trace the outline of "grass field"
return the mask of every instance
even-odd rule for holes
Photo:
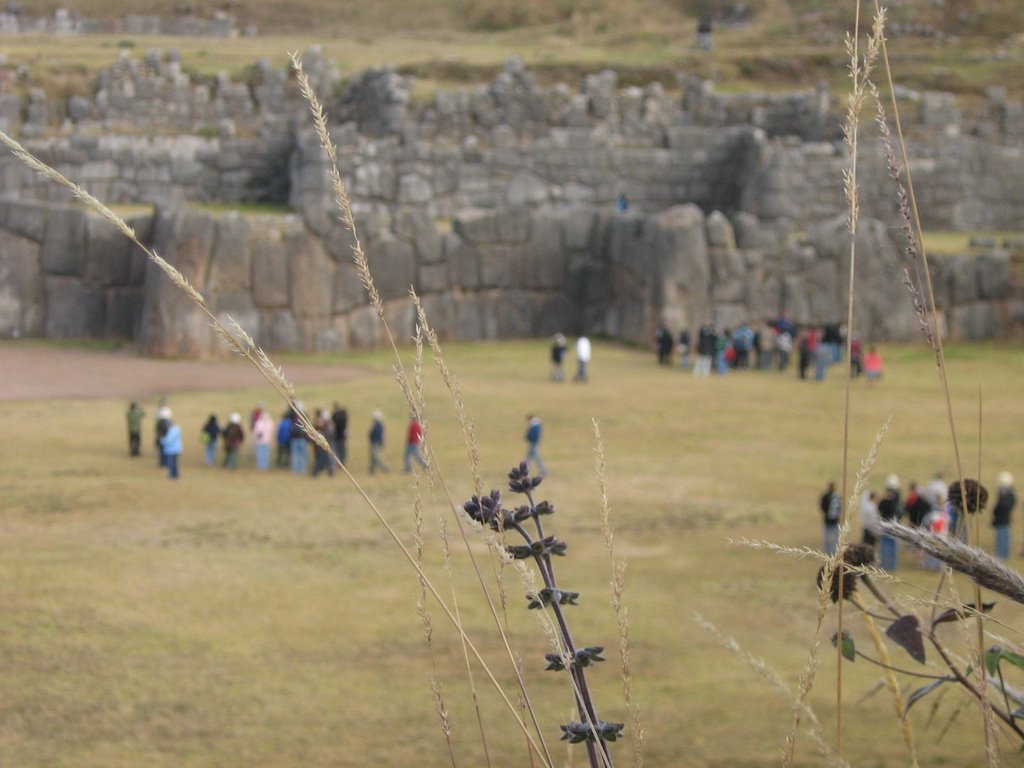
[[[202,467],[198,430],[207,413],[247,412],[257,400],[273,401],[269,389],[176,394],[171,380],[167,392],[186,437],[182,479],[173,485],[154,467],[148,419],[142,459],[127,457],[121,399],[0,402],[5,438],[0,447],[0,606],[0,764],[23,767],[450,766],[425,679],[430,665],[415,607],[414,574],[345,479],[256,474],[249,463],[235,473]],[[559,509],[548,528],[569,543],[569,556],[557,564],[563,586],[583,593],[570,617],[580,644],[609,646],[609,661],[589,675],[604,719],[626,720],[617,671],[615,621],[609,606],[610,569],[600,530],[591,418],[602,424],[617,549],[626,557],[635,694],[642,709],[649,766],[754,766],[775,764],[791,719],[788,705],[693,623],[698,611],[795,684],[813,637],[816,563],[755,552],[728,542],[738,535],[796,546],[821,546],[817,495],[841,470],[843,383],[836,367],[820,385],[787,375],[752,373],[702,381],[655,365],[650,352],[597,343],[590,385],[551,384],[541,341],[454,345],[446,351],[478,433],[485,489],[503,486],[504,473],[523,453],[524,416],[535,411],[545,422],[543,454],[551,474],[539,490]],[[923,344],[884,348],[886,375],[881,385],[852,384],[851,476],[886,418],[893,417],[870,487],[880,488],[885,473],[926,481],[937,468],[954,475],[953,454],[931,353]],[[303,386],[298,393],[308,406],[344,402],[351,414],[351,471],[408,542],[412,537],[413,480],[399,471],[405,411],[386,353],[358,353],[320,361],[324,366],[358,363],[366,373],[343,388]],[[1024,362],[1019,346],[981,345],[949,348],[951,383],[964,463],[989,484],[1005,468],[1024,478],[1024,404],[1019,395]],[[845,667],[845,753],[858,767],[908,764],[886,694],[858,701],[881,677],[862,661]],[[509,630],[558,763],[580,765],[557,740],[559,723],[575,718],[564,678],[542,671],[546,642],[512,579]],[[924,765],[977,765],[984,762],[978,712],[967,705],[943,732],[964,699],[953,690],[911,712]],[[434,652],[452,715],[458,765],[484,764],[464,668],[454,633],[436,613]],[[474,491],[450,399],[431,375],[427,383],[430,436],[443,473],[458,502]],[[472,634],[507,684],[510,677],[463,551],[453,555],[459,606]],[[478,672],[489,749],[496,766],[528,765],[522,739]],[[811,700],[830,733],[833,728],[835,661],[827,640],[834,630],[834,608],[824,628],[821,670]],[[391,474],[367,476],[365,435],[374,406],[387,415]],[[903,555],[903,592],[919,599],[936,580]],[[1018,642],[1023,611],[1002,599],[995,609],[998,633]],[[427,523],[451,517],[440,489],[425,489]],[[427,565],[447,593],[437,538],[431,532]],[[807,738],[796,751],[799,765],[821,764]],[[614,748],[618,764],[631,764],[628,742]],[[868,647],[862,626],[855,621],[850,630]],[[897,665],[914,665],[897,648]]]

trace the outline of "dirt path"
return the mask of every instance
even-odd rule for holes
[[[244,388],[266,386],[266,382],[251,364],[242,360],[208,361],[151,359],[137,356],[129,352],[111,352],[24,346],[17,345],[0,345],[0,401],[64,398],[145,398],[173,392]],[[364,371],[356,366],[289,364],[283,370],[293,383],[336,383],[359,377]]]

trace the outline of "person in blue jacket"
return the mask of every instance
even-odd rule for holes
[[[546,475],[546,468],[539,454],[539,445],[542,435],[542,424],[540,418],[531,414],[527,416],[527,429],[525,435],[528,447],[525,459],[528,467],[532,461],[537,469],[537,473],[540,477]]]
[[[178,461],[182,450],[182,443],[181,430],[178,424],[173,421],[170,409],[166,409],[165,417],[167,422],[166,432],[160,438],[161,449],[166,459],[169,479],[175,479],[179,477]]]

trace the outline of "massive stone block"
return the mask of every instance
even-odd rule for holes
[[[144,289],[143,317],[140,344],[144,351],[153,355],[203,357],[219,349],[219,343],[209,325],[209,320],[183,291],[154,264],[150,263],[147,267]],[[158,212],[154,234],[155,250],[201,292],[205,289],[207,270],[214,240],[215,220],[207,214],[188,210],[171,210]]]
[[[220,292],[230,292],[249,291],[251,284],[252,267],[249,246],[251,228],[247,218],[236,212],[230,212],[220,216],[216,222],[213,251],[208,284],[211,289]]]
[[[83,209],[58,207],[51,210],[47,220],[42,249],[42,270],[48,274],[72,276],[81,276],[85,249],[86,216]]]
[[[657,252],[661,267],[660,319],[674,329],[686,327],[693,331],[703,323],[711,320],[711,266],[703,212],[694,205],[673,207],[657,215],[654,220],[657,227]]]
[[[47,276],[45,280],[46,288],[46,318],[45,335],[51,338],[102,338],[106,328],[105,317],[106,305],[104,293],[100,290],[86,287],[79,278],[60,276]]]
[[[86,219],[83,279],[89,285],[103,288],[129,286],[132,278],[131,257],[133,245],[122,233],[109,222],[97,215],[90,214]]]
[[[383,300],[387,300],[407,296],[410,287],[414,286],[416,279],[416,261],[412,246],[408,243],[390,236],[385,236],[371,243],[367,249],[367,258],[370,271],[374,278],[375,285]]]
[[[143,291],[139,288],[109,288],[106,293],[106,317],[104,337],[125,340],[134,340],[138,337],[142,318],[143,304]]]
[[[0,229],[0,336],[42,336],[46,329],[45,285],[40,267],[40,246],[38,242]]]
[[[296,318],[303,319],[322,318],[333,315],[335,263],[326,252],[320,240],[309,233],[298,231],[285,231],[284,246],[288,254],[290,307]]]
[[[5,200],[0,208],[4,228],[20,236],[42,243],[46,229],[47,218],[50,210],[47,206],[27,201]]]
[[[252,288],[255,305],[261,309],[276,309],[288,306],[290,293],[289,286],[289,255],[284,247],[286,230],[299,230],[302,224],[294,217],[289,217],[273,225],[259,226],[255,230],[249,244],[249,248],[252,270]]]

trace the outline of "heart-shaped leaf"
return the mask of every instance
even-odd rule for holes
[[[920,663],[925,663],[925,651],[923,637],[920,628],[920,622],[916,615],[906,614],[895,621],[886,629],[886,635],[894,642],[903,648],[912,658]]]

